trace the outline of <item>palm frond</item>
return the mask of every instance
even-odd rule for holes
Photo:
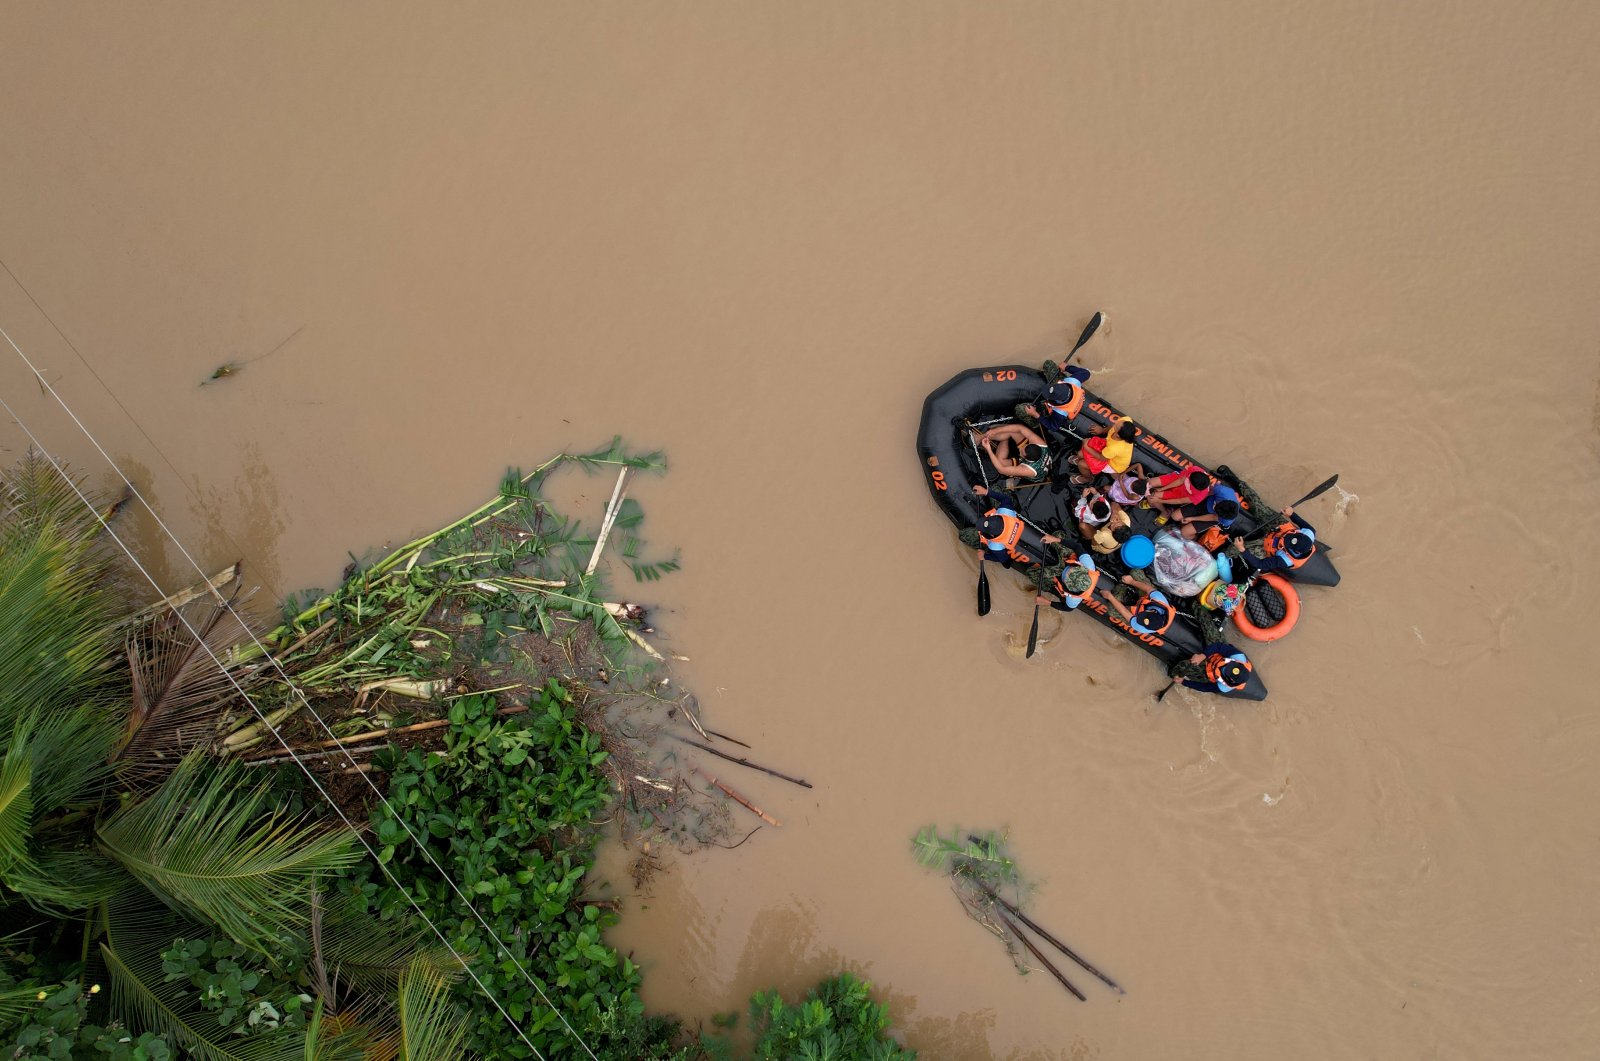
[[[84,504],[73,487],[46,458],[31,449],[0,480],[0,538],[12,545],[47,527],[55,530],[79,548],[88,548],[102,528],[94,510]],[[91,493],[79,484],[79,488],[87,497]]]
[[[345,1014],[336,1015],[329,1011],[324,999],[318,997],[307,1023],[301,1061],[361,1061],[369,1057],[372,1040],[369,1032]]]
[[[324,970],[313,978],[331,985],[341,979],[364,991],[376,994],[392,993],[403,974],[419,961],[441,976],[458,976],[462,968],[446,947],[426,943],[431,934],[423,924],[407,920],[381,920],[366,910],[363,900],[349,896],[318,919],[312,947],[313,963]]]
[[[130,708],[121,744],[115,756],[122,774],[157,779],[172,769],[193,746],[208,742],[215,734],[217,714],[236,693],[235,683],[246,684],[249,674],[240,668],[225,666],[235,645],[252,633],[233,605],[237,597],[237,578],[222,599],[202,598],[136,632],[126,647],[131,677]]]
[[[463,1044],[468,1028],[467,1017],[451,997],[452,978],[442,974],[419,957],[401,976],[397,1000],[399,1043],[398,1061],[453,1061],[464,1056]]]
[[[33,761],[27,732],[28,720],[20,722],[0,763],[0,880],[4,879],[12,867],[29,861],[28,844],[33,822],[33,803],[31,787]]]
[[[40,1005],[38,998],[39,985],[32,983],[25,983],[18,985],[9,985],[0,989],[0,1029],[7,1029],[21,1022]]]
[[[61,710],[106,710],[108,673],[115,642],[110,632],[117,609],[111,597],[100,588],[101,569],[85,560],[82,550],[72,543],[69,532],[51,525],[25,527],[23,533],[0,534],[0,732],[8,732],[23,711],[36,711],[47,717]]]
[[[162,953],[176,937],[196,931],[196,926],[184,923],[169,910],[130,896],[111,903],[105,914],[106,937],[99,950],[110,975],[110,1001],[113,1009],[132,1028],[159,1031],[173,1036],[189,1052],[205,1061],[303,1061],[306,1055],[304,1033],[286,1029],[243,1037],[227,1033],[218,1023],[215,1014],[204,1010],[190,985],[182,979],[169,982],[163,967]]]
[[[305,817],[286,814],[274,805],[267,784],[236,763],[214,765],[191,753],[149,798],[123,808],[96,829],[100,846],[138,880],[173,907],[216,926],[243,945],[270,955],[284,936],[302,932],[309,916],[304,897],[315,878],[359,862],[352,832],[332,830]]]
[[[42,847],[36,844],[30,850],[30,858],[11,866],[4,875],[5,888],[15,892],[32,908],[46,914],[61,916],[89,909],[132,884],[117,865],[92,849]]]

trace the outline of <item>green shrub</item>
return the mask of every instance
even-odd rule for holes
[[[789,1006],[777,991],[758,992],[751,1000],[752,1031],[756,1039],[751,1057],[756,1061],[913,1061],[917,1054],[901,1047],[886,1034],[892,1022],[886,1005],[875,1003],[868,994],[872,985],[845,972],[822,982],[809,992],[805,1001]]]
[[[146,1033],[137,1036],[120,1026],[102,1027],[85,1023],[89,1000],[78,982],[69,982],[48,991],[6,1047],[4,1056],[22,1061],[168,1061],[176,1056],[175,1048],[167,1037]]]
[[[387,806],[378,806],[371,815],[381,861],[387,863],[400,884],[463,954],[474,956],[473,971],[539,1050],[553,1056],[584,1056],[553,1011],[511,959],[538,980],[546,997],[601,1056],[635,1059],[671,1055],[637,1051],[664,1049],[672,1027],[642,1022],[638,968],[603,943],[602,931],[616,920],[613,911],[580,901],[584,875],[593,863],[594,821],[603,815],[613,793],[598,766],[606,759],[597,738],[577,723],[566,691],[551,681],[524,715],[496,717],[493,698],[477,695],[454,701],[443,755],[414,749],[382,765],[392,770]],[[471,1055],[512,1059],[533,1054],[469,978],[457,988],[459,1000],[472,1014]],[[442,875],[455,881],[512,954],[508,958],[412,842],[395,815],[397,811],[442,868]],[[404,916],[409,907],[400,891],[374,871],[363,890],[384,916]]]

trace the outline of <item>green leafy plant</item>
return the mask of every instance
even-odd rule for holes
[[[869,983],[844,972],[817,985],[800,1003],[787,1004],[777,991],[758,992],[751,1000],[751,1027],[756,1037],[751,1056],[756,1061],[913,1061],[917,1054],[902,1047],[887,1034],[892,1023],[886,1005],[872,1001]]]
[[[452,703],[444,755],[412,750],[383,764],[392,770],[387,804],[374,809],[372,822],[380,856],[401,883],[398,889],[375,876],[362,891],[386,917],[400,913],[408,893],[463,953],[475,955],[474,972],[540,1050],[577,1050],[553,1006],[576,1028],[600,1029],[622,1029],[642,1014],[637,967],[604,944],[601,934],[616,914],[581,900],[582,879],[591,865],[594,823],[612,799],[600,765],[606,759],[596,736],[577,724],[567,692],[551,681],[523,715],[495,716],[495,701],[489,696],[467,696]],[[533,1055],[494,1009],[462,985],[457,996],[474,1014],[468,1040],[473,1056],[521,1057]],[[428,847],[445,871],[471,899],[510,954],[504,954],[414,845],[396,813]],[[539,981],[544,998],[517,969],[518,965]]]
[[[148,1032],[136,1034],[116,1025],[103,1027],[87,1022],[90,998],[78,982],[69,982],[38,993],[38,1003],[11,1038],[5,1056],[23,1061],[155,1061],[167,1061],[177,1056],[173,1042],[164,1036]]]

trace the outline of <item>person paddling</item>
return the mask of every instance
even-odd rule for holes
[[[1247,543],[1243,537],[1233,537],[1232,544],[1245,565],[1256,571],[1278,573],[1295,570],[1309,561],[1316,551],[1316,536],[1314,528],[1295,515],[1292,507],[1284,510],[1285,520],[1272,529],[1259,542]]]
[[[1010,566],[1031,567],[1039,562],[1018,548],[1027,525],[1018,511],[1020,506],[1012,495],[1000,490],[991,490],[979,484],[972,489],[979,497],[988,499],[990,506],[982,515],[977,530],[977,547],[987,550],[989,558]],[[1046,534],[1040,540],[1047,545],[1058,544],[1061,539],[1057,536]],[[967,540],[963,530],[963,541]]]
[[[1085,385],[1090,377],[1089,370],[1074,366],[1068,366],[1063,377],[1048,386],[1036,402],[1016,406],[1018,418],[1025,416],[1038,422],[1047,433],[1060,434],[1069,432],[1071,423],[1081,411],[1086,399]]]
[[[1229,643],[1218,641],[1207,644],[1202,652],[1196,653],[1171,665],[1168,672],[1173,684],[1180,682],[1187,687],[1199,691],[1225,694],[1243,689],[1249,682],[1253,666],[1245,654]]]
[[[1130,575],[1123,575],[1120,581],[1140,591],[1142,595],[1131,608],[1108,590],[1101,591],[1103,598],[1119,611],[1134,633],[1160,636],[1170,628],[1176,617],[1176,611],[1166,594],[1159,589]]]
[[[1051,581],[1050,587],[1060,599],[1053,600],[1043,592],[1036,595],[1035,602],[1040,605],[1048,605],[1058,610],[1067,611],[1078,608],[1095,590],[1099,581],[1100,573],[1093,557],[1086,553],[1081,553],[1075,558],[1066,558],[1063,569]]]

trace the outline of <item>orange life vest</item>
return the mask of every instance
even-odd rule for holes
[[[1142,631],[1157,636],[1165,633],[1173,624],[1176,614],[1175,608],[1168,602],[1160,602],[1149,596],[1143,596],[1131,610],[1132,614],[1136,617],[1140,615],[1145,608],[1153,606],[1164,610],[1166,618],[1163,624],[1158,628],[1150,628]]]
[[[1286,538],[1293,533],[1306,534],[1315,543],[1315,535],[1291,521],[1286,521],[1267,534],[1263,540],[1263,547],[1267,555],[1275,555],[1288,564],[1290,569],[1295,569],[1305,564],[1315,553],[1313,546],[1313,552],[1302,558],[1296,558],[1285,549]]]
[[[1077,416],[1085,403],[1085,391],[1080,381],[1070,377],[1066,377],[1056,383],[1053,387],[1071,386],[1071,396],[1065,404],[1059,404],[1049,401],[1042,403],[1050,410],[1070,420]]]
[[[1222,549],[1228,541],[1228,536],[1221,528],[1214,524],[1204,531],[1197,540],[1200,544],[1210,552],[1215,553]]]
[[[1253,666],[1248,659],[1243,658],[1242,654],[1233,656],[1224,656],[1218,653],[1213,653],[1206,658],[1204,665],[1206,677],[1212,682],[1221,686],[1223,682],[1223,667],[1230,662],[1239,662],[1243,667],[1247,674],[1253,670]]]
[[[1070,606],[1076,606],[1093,594],[1098,584],[1100,572],[1097,568],[1089,569],[1074,560],[1069,560],[1061,575],[1054,578],[1054,587],[1058,596]],[[1080,594],[1072,594],[1065,590],[1063,578],[1069,568],[1075,568],[1087,570],[1090,577],[1089,586]]]
[[[995,538],[984,537],[980,529],[980,540],[987,549],[998,552],[1004,552],[1014,560],[1032,563],[1032,559],[1016,549],[1022,537],[1026,525],[1014,510],[996,507],[984,513],[984,520],[993,515],[999,517],[1004,525],[1001,534]]]

